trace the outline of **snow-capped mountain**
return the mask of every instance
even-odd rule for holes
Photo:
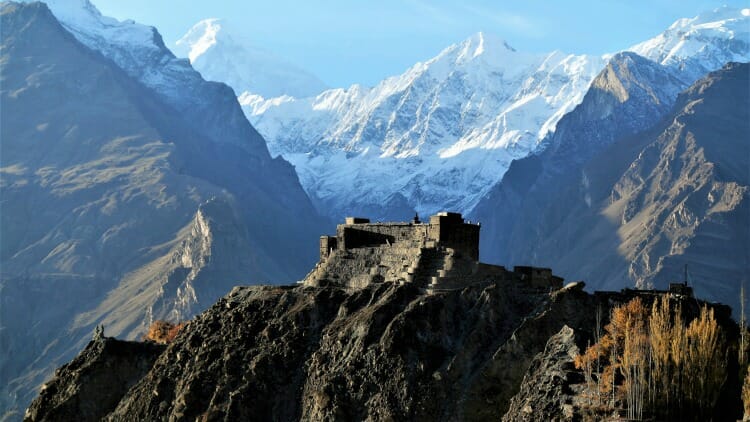
[[[737,9],[722,7],[699,15],[693,18],[680,19],[671,25],[666,31],[651,39],[633,46],[629,50],[663,65],[682,70],[691,83],[709,72],[721,68],[725,63],[747,61],[750,56],[750,9]]]
[[[221,108],[217,108],[215,103],[206,99],[222,99],[230,88],[222,84],[206,83],[199,72],[192,68],[188,60],[176,58],[164,44],[161,36],[155,28],[128,20],[122,21],[102,15],[89,0],[45,0],[46,4],[65,29],[74,35],[78,41],[113,61],[131,77],[158,93],[164,101],[194,125],[193,129],[217,142],[234,144],[261,157],[267,156],[266,145],[247,122],[240,109],[231,104],[223,103]]]
[[[497,182],[512,160],[532,153],[545,135],[565,113],[578,104],[590,82],[606,62],[600,57],[567,55],[560,52],[530,54],[517,51],[502,40],[479,32],[461,43],[449,47],[428,62],[418,63],[401,75],[389,78],[370,89],[355,85],[347,89],[328,90],[314,98],[296,99],[288,96],[266,100],[253,96],[241,96],[240,102],[249,118],[265,136],[272,154],[280,154],[294,164],[306,189],[321,210],[338,217],[353,210],[384,218],[383,205],[427,213],[443,208],[468,210]]]
[[[193,67],[207,79],[227,83],[240,95],[256,94],[267,98],[288,95],[296,97],[304,97],[317,95],[328,87],[315,76],[268,51],[258,48],[235,34],[224,20],[216,19],[205,19],[194,25],[181,39],[177,41],[173,50],[178,57],[188,57]]]
[[[372,216],[386,218],[385,207],[395,208],[400,215],[413,209],[425,214],[440,209],[470,210],[502,176],[512,160],[526,156],[548,146],[541,142],[555,127],[560,118],[580,103],[592,80],[604,67],[611,56],[568,55],[558,52],[546,54],[528,54],[514,50],[505,41],[480,33],[460,43],[449,47],[429,61],[418,63],[401,75],[389,78],[372,88],[355,85],[347,89],[330,89],[313,98],[278,97],[269,99],[249,94],[241,95],[239,99],[247,116],[266,139],[272,154],[280,154],[295,165],[303,185],[320,210],[336,218],[346,213],[363,212]],[[730,60],[747,61],[750,57],[748,46],[748,9],[721,8],[693,19],[682,19],[658,36],[631,49],[661,63],[670,63],[685,85]]]

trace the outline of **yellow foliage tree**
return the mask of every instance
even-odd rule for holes
[[[175,324],[161,320],[155,320],[150,326],[147,333],[143,336],[143,340],[147,341],[151,341],[162,344],[167,344],[173,341],[179,332],[186,324],[185,322]]]
[[[651,406],[655,408],[659,407],[666,408],[669,406],[671,377],[670,369],[673,328],[673,324],[671,320],[670,302],[668,297],[665,296],[653,302],[649,322],[649,337],[651,364],[650,380],[649,384],[651,393],[649,399]]]
[[[671,411],[679,411],[679,416],[690,415],[701,418],[708,416],[712,412],[727,376],[727,360],[721,328],[715,319],[713,310],[705,306],[701,308],[700,315],[687,325],[683,323],[682,308],[679,302],[672,306],[668,295],[654,300],[649,310],[639,297],[612,310],[610,321],[605,327],[605,332],[597,343],[589,346],[584,353],[576,357],[575,363],[578,368],[584,370],[589,397],[611,397],[609,406],[614,408],[619,399],[626,407],[628,419],[638,420],[643,417],[644,411],[670,419]],[[603,369],[594,371],[594,362],[603,362]],[[750,385],[744,391],[750,404]]]
[[[686,330],[685,335],[687,344],[685,368],[686,378],[685,392],[698,412],[707,412],[713,409],[719,396],[720,390],[726,379],[726,358],[721,330],[714,317],[714,311],[703,305],[699,316],[690,323]]]

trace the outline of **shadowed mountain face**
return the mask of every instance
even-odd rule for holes
[[[581,167],[611,145],[619,138],[643,131],[654,125],[671,109],[678,94],[686,86],[666,68],[632,53],[622,53],[613,57],[605,68],[593,81],[581,104],[561,119],[554,134],[544,141],[550,145],[544,152],[513,162],[503,179],[477,206],[470,216],[482,222],[483,226],[480,250],[484,260],[506,264],[522,264],[534,262],[540,265],[550,265],[549,257],[539,257],[535,243],[550,233],[564,230],[568,248],[576,247],[578,234],[560,223],[569,210],[555,205],[565,200],[569,186],[577,187],[581,180]],[[615,246],[618,241],[612,225],[604,219],[594,219],[601,227],[599,247]],[[589,284],[605,276],[611,268],[603,267],[601,274],[573,267],[574,274],[584,273]],[[588,209],[586,197],[575,196],[584,208]],[[579,267],[590,265],[588,261],[579,261],[571,265]]]
[[[204,99],[217,114],[202,116],[190,115],[190,124],[156,93],[137,82],[109,60],[81,44],[61,26],[44,4],[3,3],[0,54],[1,140],[0,285],[0,349],[0,383],[3,387],[2,409],[28,404],[38,385],[60,364],[82,348],[95,325],[104,324],[107,334],[131,339],[141,335],[151,319],[187,319],[216,301],[234,285],[248,283],[288,282],[301,278],[316,258],[315,241],[323,223],[315,214],[290,165],[281,159],[271,159],[261,138],[244,118],[229,125],[242,128],[232,143],[222,142],[222,134],[209,130],[219,114],[243,117],[231,89],[209,82],[215,95]],[[236,144],[244,139],[248,146]]]
[[[740,284],[750,269],[748,189],[750,181],[749,65],[735,63],[708,75],[679,95],[669,114],[656,89],[667,86],[659,72],[627,72],[638,77],[627,83],[627,73],[608,68],[597,79],[581,105],[562,120],[559,126],[557,147],[537,156],[515,162],[502,181],[475,211],[474,217],[483,222],[483,256],[485,260],[550,266],[567,278],[584,279],[595,288],[619,288],[628,283],[641,287],[654,286],[662,289],[668,281],[682,278],[683,265],[687,264],[698,295],[736,305]],[[571,161],[565,145],[590,152],[585,161]],[[610,103],[610,116],[592,120],[585,118],[588,110],[606,110]],[[640,87],[645,96],[634,95],[633,87]],[[641,122],[644,127],[634,126],[631,122]],[[598,128],[599,123],[610,129]],[[661,116],[661,120],[647,130]]]

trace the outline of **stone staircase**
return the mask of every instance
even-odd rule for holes
[[[464,287],[468,283],[475,281],[472,277],[477,274],[478,263],[461,255],[453,249],[440,246],[405,241],[392,244],[335,251],[313,269],[304,279],[303,284],[317,286],[331,283],[352,288],[361,288],[373,283],[387,282],[414,283],[431,291],[448,290]]]
[[[421,263],[416,281],[426,288],[431,291],[442,290],[447,290],[464,287],[477,272],[478,268],[478,263],[466,257],[460,256],[454,249],[441,247],[431,249],[424,249],[422,252],[422,258]]]

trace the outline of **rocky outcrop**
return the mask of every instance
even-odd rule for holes
[[[584,374],[573,366],[573,358],[592,341],[597,310],[601,310],[605,325],[611,308],[640,296],[647,306],[662,293],[637,291],[585,293],[578,282],[554,291],[532,287],[527,280],[508,278],[481,285],[472,284],[460,289],[429,293],[414,283],[372,283],[361,288],[293,286],[264,286],[238,287],[180,330],[177,336],[133,385],[133,359],[140,359],[140,351],[126,359],[96,351],[103,347],[94,341],[74,362],[61,369],[29,410],[28,421],[43,420],[78,411],[79,420],[244,420],[504,420],[508,421],[579,420],[587,415]],[[740,414],[738,368],[732,352],[717,414],[722,417]],[[727,306],[711,305],[728,341],[735,343],[739,333]],[[695,317],[706,303],[689,296],[671,296],[681,302],[687,319]],[[105,393],[91,387],[114,381],[110,372],[124,366],[117,379],[127,379]],[[149,346],[130,344],[136,349]]]
[[[163,352],[164,347],[150,342],[143,343],[123,341],[100,336],[93,339],[75,359],[57,370],[54,379],[43,385],[39,396],[26,412],[25,420],[61,421],[80,420],[98,420],[114,409],[122,396],[150,370],[158,356]]]
[[[549,337],[566,325],[585,331],[592,326],[591,314],[580,310],[592,308],[594,297],[575,289],[563,289],[553,294],[530,287],[521,280],[507,280],[428,295],[414,284],[381,283],[350,291],[333,287],[239,287],[183,328],[145,376],[121,397],[116,408],[99,409],[110,420],[300,420],[471,420],[501,417],[516,391],[532,358],[544,349]],[[64,401],[46,395],[36,400],[29,420],[39,420],[50,402]],[[52,382],[71,387],[79,382],[62,373]],[[87,361],[92,356],[86,351],[77,359]]]
[[[544,351],[535,357],[521,385],[519,393],[512,398],[508,411],[503,417],[503,421],[511,422],[530,421],[562,421],[579,420],[573,404],[575,394],[571,389],[571,384],[580,384],[584,381],[580,371],[575,369],[574,359],[581,351],[576,342],[575,330],[565,325],[559,332],[550,338],[545,347]]]

